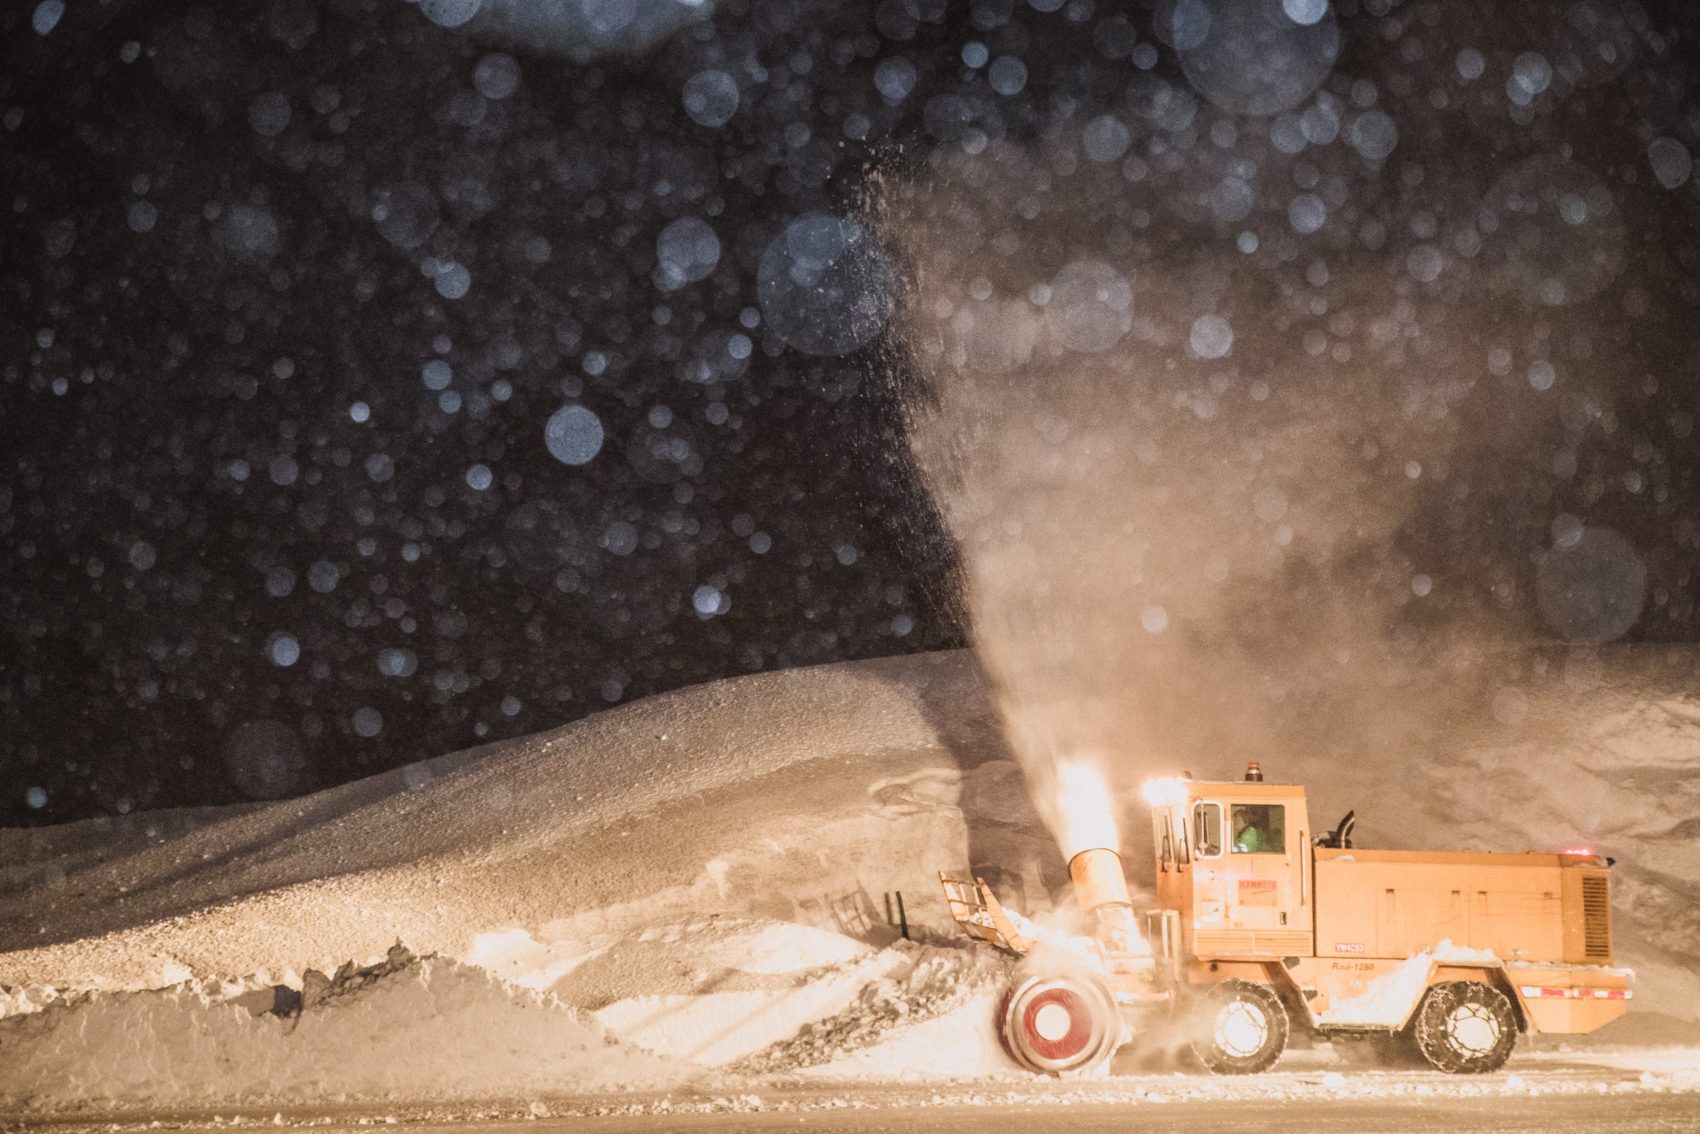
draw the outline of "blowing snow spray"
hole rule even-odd
[[[1058,813],[1062,818],[1063,851],[1069,856],[1069,872],[1081,910],[1092,920],[1092,935],[1107,958],[1150,955],[1150,948],[1138,931],[1119,850],[1119,833],[1105,780],[1096,767],[1082,761],[1064,761],[1057,766]]]

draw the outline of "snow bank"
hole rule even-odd
[[[0,1105],[175,1105],[381,1099],[443,1099],[673,1088],[716,1066],[738,1074],[834,1079],[905,1079],[1017,1073],[996,1040],[992,1016],[1009,976],[1001,955],[967,945],[925,946],[902,940],[880,950],[806,926],[736,920],[652,927],[614,945],[575,972],[577,992],[618,987],[698,989],[624,996],[589,1011],[444,957],[416,957],[398,945],[376,966],[346,965],[330,978],[310,970],[298,989],[201,980],[151,992],[81,992],[0,1021]]]
[[[614,1041],[595,1020],[548,997],[512,988],[476,969],[437,957],[417,958],[398,947],[381,965],[359,969],[349,966],[330,979],[310,973],[300,1004],[267,1003],[284,1014],[199,984],[141,993],[91,993],[0,1022],[0,1103],[184,1104],[299,1100],[472,1097],[678,1084],[685,1077],[681,1067]]]
[[[949,927],[935,874],[978,862],[1061,882],[1063,865],[1018,785],[977,677],[962,655],[943,655],[789,671],[694,688],[637,702],[541,735],[435,760],[311,796],[258,807],[90,824],[63,833],[0,832],[0,860],[28,862],[0,876],[0,986],[114,990],[163,987],[191,977],[293,972],[377,959],[393,941],[476,964],[529,987],[548,988],[596,951],[636,929],[718,913],[799,922],[872,940],[899,892],[911,924]]]
[[[566,1000],[593,1008],[630,993],[691,993],[793,986],[798,975],[862,960],[874,952],[870,945],[844,935],[801,924],[742,918],[711,918],[646,927],[604,946],[553,985],[551,990]]]

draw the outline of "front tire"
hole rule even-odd
[[[1516,1042],[1518,1031],[1515,1015],[1507,997],[1501,991],[1479,982],[1448,982],[1430,988],[1416,1014],[1413,1030],[1417,1048],[1430,1065],[1444,1072],[1456,1074],[1486,1073],[1497,1070],[1506,1063]]]
[[[999,1033],[1008,1054],[1025,1069],[1042,1074],[1069,1076],[1090,1074],[1106,1067],[1121,1038],[1120,1014],[1108,989],[1095,977],[1084,973],[1020,978],[1005,997],[999,1011]]]
[[[1290,1028],[1287,1012],[1277,993],[1267,985],[1237,980],[1225,980],[1202,993],[1196,1024],[1199,1030],[1191,1045],[1194,1055],[1210,1071],[1217,1074],[1254,1074],[1273,1067],[1285,1050]]]

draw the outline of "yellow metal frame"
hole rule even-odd
[[[981,878],[961,878],[940,871],[939,878],[952,918],[969,936],[1019,955],[1026,955],[1035,943],[1020,933],[987,883]]]

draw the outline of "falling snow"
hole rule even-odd
[[[1279,610],[1273,570],[1327,572],[1341,546],[1315,486],[1284,476],[1266,421],[1322,422],[1355,398],[1346,483],[1374,502],[1375,605],[1398,635],[1469,623],[1483,602],[1511,633],[1581,646],[1687,640],[1694,615],[1693,382],[1682,330],[1694,324],[1695,123],[1688,42],[1657,5],[1567,0],[1548,19],[1324,0],[1184,0],[1133,10],[1065,3],[838,5],[786,16],[730,5],[524,5],[467,0],[297,6],[221,16],[167,5],[113,20],[52,0],[4,16],[14,57],[0,86],[8,207],[23,253],[6,260],[0,376],[18,432],[0,480],[9,663],[0,677],[0,818],[24,823],[302,790],[706,678],[968,641],[953,581],[981,560],[951,537],[968,518],[1012,541],[1034,520],[1016,491],[973,518],[926,494],[907,453],[918,369],[997,378],[987,404],[1019,407],[1032,383],[1054,383],[1058,397],[962,442],[1014,453],[1031,484],[1069,484],[1112,437],[1126,463],[1058,544],[1078,563],[1105,555],[1126,639],[1173,651],[1213,608],[1159,586],[1171,566],[1116,512],[1124,493],[1171,492],[1199,517],[1232,517],[1171,569]],[[959,194],[934,249],[893,228],[886,203],[907,193]],[[1082,371],[1114,384],[1113,411],[1078,416],[1062,394]]]

